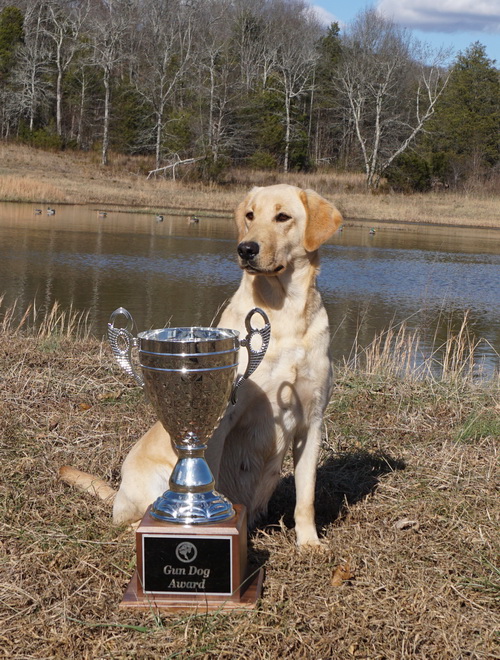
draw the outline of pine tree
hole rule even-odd
[[[443,176],[446,170],[454,183],[462,179],[484,175],[500,160],[500,75],[494,64],[486,55],[485,47],[477,41],[458,56],[452,70],[448,85],[436,109],[436,113],[428,128],[431,137],[427,141],[436,174]]]
[[[15,62],[16,47],[22,42],[23,34],[23,14],[16,6],[6,6],[0,13],[0,81],[5,80],[13,66]]]

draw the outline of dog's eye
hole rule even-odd
[[[254,215],[253,212],[250,211],[246,213],[246,217],[248,220],[252,220],[254,219]]]
[[[291,218],[292,217],[284,213],[279,213],[275,218],[277,222],[285,222]]]

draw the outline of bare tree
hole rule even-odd
[[[162,149],[168,104],[174,95],[192,59],[192,20],[190,6],[180,0],[149,0],[144,6],[144,21],[141,27],[141,36],[138,52],[138,63],[135,78],[136,88],[153,112],[154,121],[155,167],[160,168],[162,157]]]
[[[23,30],[24,34],[24,44],[19,48],[16,66],[13,73],[13,82],[18,100],[18,106],[24,116],[28,117],[30,131],[34,130],[36,115],[39,109],[49,101],[52,91],[48,79],[51,63],[51,52],[45,36],[45,27],[47,20],[47,11],[46,3],[41,0],[36,0],[26,8]]]
[[[312,92],[314,85],[314,71],[319,55],[316,45],[321,33],[319,23],[307,6],[299,0],[286,5],[277,2],[274,14],[275,28],[274,34],[280,33],[280,39],[274,41],[274,69],[276,74],[270,87],[282,95],[284,104],[285,142],[284,163],[283,168],[286,173],[289,168],[290,150],[293,134],[292,108],[294,103]]]
[[[75,138],[79,148],[82,148],[84,144],[84,127],[89,118],[89,114],[87,110],[90,95],[88,90],[92,87],[94,64],[93,66],[92,52],[88,44],[83,44],[71,67],[71,73],[75,88],[75,98],[72,109],[71,116],[69,134],[70,138]]]
[[[275,55],[274,48],[269,48],[269,44],[273,41],[269,38],[273,28],[268,14],[272,11],[272,3],[261,0],[240,0],[235,3],[235,24],[233,30],[232,40],[235,45],[234,50],[239,64],[239,83],[244,93],[249,93],[257,87],[266,87],[269,72]]]
[[[342,36],[338,27],[325,34],[306,0],[18,0],[24,9],[23,44],[19,38],[9,57],[8,76],[2,79],[0,118],[3,134],[11,136],[24,120],[30,129],[55,127],[58,134],[76,138],[78,146],[87,147],[102,139],[102,164],[107,164],[111,126],[120,126],[122,147],[154,151],[157,170],[164,164],[167,148],[181,160],[210,155],[210,162],[225,163],[221,155],[271,166],[280,161],[285,171],[309,156],[322,161],[362,166],[368,186],[376,187],[387,169],[427,128],[447,81],[446,53],[427,51],[408,33],[370,8],[361,13]]]
[[[377,187],[383,173],[399,155],[407,149],[433,114],[438,100],[446,85],[448,78],[442,67],[447,55],[444,51],[432,54],[424,50],[420,44],[411,38],[410,33],[384,18],[373,9],[368,9],[359,14],[348,32],[344,35],[341,60],[335,82],[352,125],[361,154],[368,187]]]
[[[211,154],[214,162],[219,160],[221,149],[228,146],[233,137],[230,125],[231,113],[240,92],[236,83],[238,72],[238,61],[234,47],[234,28],[235,14],[232,0],[212,0],[199,9],[196,34],[198,71],[198,92],[200,96],[200,123],[203,127],[202,141]]]
[[[111,91],[114,73],[120,64],[124,62],[127,56],[125,48],[127,34],[133,25],[131,15],[131,7],[127,0],[111,0],[107,2],[103,2],[97,12],[94,8],[93,18],[90,27],[90,32],[92,39],[93,54],[92,59],[95,66],[99,67],[102,73],[102,79],[104,91],[103,128],[102,138],[101,161],[102,165],[108,165],[109,137],[109,132],[111,113]]]
[[[82,26],[88,12],[88,7],[71,4],[63,0],[52,0],[48,5],[48,19],[44,27],[44,32],[53,45],[54,51],[53,57],[56,68],[56,130],[58,135],[62,136],[62,97],[63,77],[81,45],[79,38]]]

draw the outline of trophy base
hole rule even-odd
[[[168,490],[154,502],[150,509],[150,515],[157,520],[168,523],[191,525],[195,524],[199,525],[217,523],[228,520],[234,516],[234,508],[229,500],[215,491],[199,493],[179,493]]]
[[[183,525],[155,520],[148,509],[136,532],[137,568],[119,606],[123,608],[156,609],[170,611],[197,611],[201,613],[214,610],[246,610],[254,607],[261,595],[264,571],[261,567],[250,573],[247,568],[247,542],[246,509],[236,504],[234,517],[227,521],[203,525]]]

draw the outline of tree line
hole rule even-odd
[[[0,0],[0,134],[3,140],[14,140],[45,148],[99,150],[103,166],[107,164],[110,151],[154,156],[155,170],[187,161],[190,172],[214,180],[230,165],[291,171],[331,166],[347,170],[364,170],[367,186],[378,187],[383,179],[398,189],[428,189],[434,182],[451,187],[499,176],[500,164],[500,74],[480,43],[474,43],[450,64],[448,53],[423,45],[407,30],[380,16],[373,7],[363,10],[343,32],[335,22],[325,29],[304,0],[19,0],[16,5]]]

